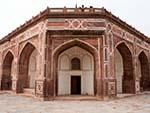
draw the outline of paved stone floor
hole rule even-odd
[[[125,98],[116,100],[106,101],[62,101],[58,100],[54,101],[40,101],[32,98],[20,96],[19,95],[7,94],[0,94],[0,113],[150,113],[150,95],[140,95],[132,97]]]

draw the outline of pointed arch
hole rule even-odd
[[[38,51],[37,50],[34,45],[28,42],[29,43],[26,43],[20,54],[19,59],[19,72],[17,86],[17,91],[18,93],[22,93],[24,88],[29,88],[30,84],[30,79],[28,73],[29,69],[30,59],[31,56],[34,51]]]
[[[71,58],[71,70],[81,70],[81,66],[80,59],[76,57],[75,56],[72,60]]]
[[[132,50],[127,42],[123,40],[123,41],[118,42],[115,46],[116,49],[119,45],[126,45],[124,46],[128,48],[127,49],[131,52],[129,53],[133,54]]]
[[[97,49],[88,43],[84,41],[77,39],[73,39],[75,40],[71,40],[64,43],[60,45],[55,49],[53,53],[54,53],[55,56],[57,56],[57,54],[62,52],[68,49],[69,48],[74,47],[72,46],[77,46],[89,51],[91,53],[97,53]]]
[[[133,64],[132,53],[126,44],[123,42],[116,46],[116,48],[120,54],[122,59],[123,65],[122,64],[123,71],[122,76],[121,80],[122,78],[122,93],[134,93],[135,91],[135,82],[134,77],[135,79],[133,72]],[[118,63],[114,64],[117,65],[117,64]],[[117,60],[116,58],[115,61]],[[116,77],[117,79],[117,76]]]
[[[141,90],[145,91],[150,90],[150,72],[149,67],[148,58],[143,50],[139,55],[138,58],[140,62],[140,69],[141,67],[140,72],[142,72],[138,74],[142,75],[140,77],[140,86]]]
[[[98,67],[99,64],[98,63],[99,58],[98,57],[98,53],[96,48],[89,44],[82,41],[78,39],[74,39],[76,40],[67,41],[69,42],[64,43],[55,49],[53,55],[54,60],[53,61],[53,66],[54,64],[53,68],[54,66],[53,71],[54,72],[53,76],[56,77],[55,80],[54,79],[56,85],[55,90],[56,95],[57,95],[58,85],[58,80],[57,82],[58,76],[58,71],[57,73],[58,65],[58,61],[59,55],[63,52],[68,49],[76,46],[81,48],[87,51],[93,55],[94,65],[94,94],[98,93],[97,92],[97,85],[96,76],[100,76],[97,74],[99,74],[99,70],[95,68]]]
[[[5,56],[3,61],[2,68],[2,73],[1,88],[3,90],[11,90],[12,88],[12,65],[14,58],[14,56],[12,52],[10,51],[8,51]]]

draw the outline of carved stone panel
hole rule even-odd
[[[44,82],[41,80],[37,80],[35,85],[36,87],[35,91],[36,90],[35,94],[38,95],[43,95],[43,90]]]
[[[115,95],[116,93],[116,88],[115,81],[109,81],[108,84],[108,95]]]
[[[89,19],[85,18],[87,19],[78,18],[74,18],[70,19],[66,18],[67,19],[60,18],[58,19],[48,19],[48,21],[47,26],[49,30],[104,30],[106,26],[105,24],[105,20],[103,19]]]

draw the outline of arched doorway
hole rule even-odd
[[[36,63],[37,65],[37,52],[36,48],[32,45],[33,44],[27,43],[23,49],[20,55],[19,64],[19,74],[17,87],[18,89],[17,88],[18,93],[22,93],[24,89],[24,88],[33,89],[35,88],[35,83],[37,68]]]
[[[139,68],[140,72],[139,70],[140,80],[140,89],[143,91],[150,91],[150,77],[149,73],[150,75],[149,70],[149,66],[148,59],[145,53],[143,52],[141,52],[138,57],[140,62],[139,64],[140,70]]]
[[[94,65],[93,56],[87,51],[77,46],[74,46],[64,51],[59,55],[58,64],[58,95],[72,95],[76,94],[81,95],[94,95]]]
[[[134,93],[135,89],[134,82],[133,70],[133,66],[132,55],[129,49],[126,45],[125,43],[123,43],[119,44],[116,48],[115,53],[115,74],[117,82],[117,93]]]
[[[9,51],[6,55],[3,62],[2,69],[2,73],[1,88],[3,90],[11,90],[12,88],[12,65],[14,58],[13,54]]]

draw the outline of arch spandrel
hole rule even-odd
[[[55,56],[58,52],[59,54],[58,50],[59,51],[61,52],[60,53],[66,49],[67,49],[74,46],[79,46],[80,48],[80,46],[85,49],[91,51],[91,53],[96,52],[97,54],[98,51],[95,47],[88,43],[78,39],[73,39],[75,40],[70,40],[60,45],[54,49],[53,53]]]
[[[19,42],[19,48],[18,46],[19,52],[18,50],[19,54],[19,56],[21,52],[25,46],[29,43],[33,45],[37,50],[40,54],[40,45],[39,40],[40,42],[39,37],[40,39],[39,35],[36,35],[34,36],[29,39],[25,41]]]
[[[6,56],[10,51],[11,53],[15,58],[16,56],[16,55],[13,49],[14,48],[9,48],[11,49],[4,50],[2,53],[2,59],[4,60]]]

